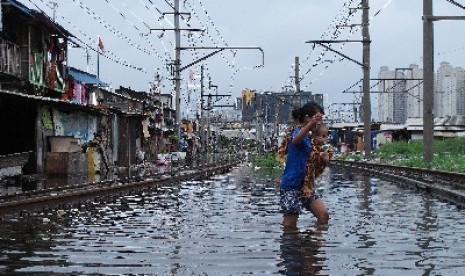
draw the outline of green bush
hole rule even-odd
[[[344,154],[342,157],[343,160],[358,161],[362,160],[364,157],[364,155],[362,154],[350,153],[346,153],[348,154]]]
[[[435,169],[444,171],[465,172],[465,138],[449,138],[451,139],[439,140],[433,140],[433,150],[434,154],[433,159],[430,163],[425,163],[423,160],[423,144],[421,141],[409,142],[396,142],[384,145],[380,147],[373,152],[373,158],[379,158],[381,163],[387,163],[402,166],[425,168]]]
[[[276,160],[276,152],[269,152],[267,153],[259,154],[252,156],[251,161],[253,166],[255,167],[274,168],[280,167],[281,164]]]
[[[409,156],[418,154],[423,152],[423,146],[421,142],[395,142],[393,143],[386,144],[379,147],[373,152],[373,156],[383,159],[389,160],[404,156]]]
[[[447,171],[465,173],[465,138],[452,138],[443,140],[433,140],[433,150],[434,154],[433,159],[430,163],[423,162],[423,144],[421,141],[401,142],[396,142],[384,145],[373,151],[373,158],[378,159],[380,163],[411,167],[426,168]],[[268,153],[253,155],[250,159],[254,167],[265,169],[273,168],[278,170],[282,169],[282,164],[276,160],[276,152],[268,152]],[[364,154],[342,154],[341,159],[359,161],[364,159]]]
[[[465,138],[452,138],[450,139],[440,140],[434,141],[433,148],[434,152],[436,152],[444,154],[449,155],[449,153],[453,155],[456,154],[465,154]]]

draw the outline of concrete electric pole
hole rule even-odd
[[[320,45],[326,49],[335,53],[361,66],[363,70],[363,97],[362,101],[363,105],[364,137],[365,151],[365,159],[371,159],[371,122],[372,124],[371,111],[370,86],[370,46],[371,42],[369,32],[369,0],[361,0],[361,8],[355,8],[358,9],[362,9],[362,40],[311,40],[306,42]],[[353,59],[333,49],[325,44],[340,43],[347,43],[349,42],[361,42],[363,46],[363,58],[362,62]]]
[[[180,138],[181,111],[180,106],[181,101],[180,97],[181,91],[180,92],[181,84],[181,72],[186,69],[226,49],[253,49],[260,50],[262,54],[262,64],[256,67],[264,67],[264,51],[260,47],[252,46],[242,46],[234,47],[228,46],[224,47],[220,46],[208,47],[181,47],[181,31],[198,32],[203,32],[204,30],[192,28],[180,28],[180,19],[181,15],[190,15],[190,13],[180,12],[180,0],[173,0],[173,13],[163,13],[163,17],[167,14],[173,14],[174,18],[174,28],[151,28],[150,32],[158,30],[167,31],[167,30],[174,31],[175,37],[175,50],[174,48],[175,55],[173,63],[173,77],[175,88],[176,125],[178,138]],[[181,50],[214,50],[213,52],[206,55],[184,66],[181,66]]]
[[[423,140],[424,154],[423,156],[424,162],[431,162],[433,155],[432,151],[434,119],[433,115],[434,95],[434,45],[433,22],[431,18],[433,14],[432,0],[423,0],[423,15],[424,13],[423,22],[423,71],[424,75],[423,90]]]
[[[174,22],[175,44],[175,50],[174,69],[175,91],[175,99],[176,115],[176,119],[177,135],[179,140],[181,138],[180,131],[181,118],[180,101],[180,88],[181,84],[180,69],[181,64],[180,57],[181,35],[180,32],[180,21],[179,4],[179,0],[174,0]]]
[[[371,43],[369,31],[369,0],[362,0],[362,33],[363,55],[363,109],[364,119],[363,117],[364,125],[364,134],[365,156],[366,159],[371,159],[371,120],[371,110],[370,87],[370,43]]]
[[[423,87],[423,130],[424,162],[428,163],[432,161],[433,157],[434,122],[434,116],[433,112],[434,102],[434,40],[433,21],[448,20],[465,20],[465,16],[433,16],[433,0],[423,0],[423,71],[423,80],[424,78]]]
[[[295,92],[298,98],[299,102],[299,107],[302,107],[302,97],[300,87],[300,66],[299,57],[295,57],[295,77],[294,75],[295,81]]]

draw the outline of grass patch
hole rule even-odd
[[[282,165],[281,164],[276,158],[276,152],[266,152],[268,153],[264,153],[253,155],[250,159],[251,162],[254,167],[267,168],[278,168]]]
[[[281,175],[283,170],[283,166],[276,158],[276,152],[268,152],[266,153],[262,153],[253,155],[250,159],[255,172],[258,176],[265,177],[277,178]]]
[[[396,142],[384,145],[373,151],[372,155],[373,159],[377,159],[380,163],[401,166],[432,169],[462,173],[465,173],[465,138],[452,138],[443,140],[433,140],[433,160],[429,163],[423,162],[423,144],[421,141],[401,142]],[[250,159],[252,165],[260,170],[271,170],[281,172],[283,165],[276,160],[276,152],[270,152],[266,153],[253,155]],[[349,160],[360,161],[364,159],[364,154],[358,154],[353,153],[341,155],[340,159]]]
[[[424,168],[465,173],[465,138],[452,138],[444,140],[433,140],[433,151],[434,153],[432,162],[426,164],[423,160],[423,144],[421,141],[407,142],[396,142],[384,145],[373,152],[373,158],[379,159],[381,163],[403,166]]]

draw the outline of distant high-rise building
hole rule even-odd
[[[449,62],[442,62],[437,71],[435,95],[435,106],[434,111],[435,117],[439,117],[461,115],[465,115],[465,70],[461,67],[453,67]]]
[[[378,86],[378,118],[380,122],[397,123],[405,123],[408,118],[423,116],[423,104],[422,100],[423,94],[423,86],[422,81],[423,75],[423,71],[417,64],[412,64],[408,67],[404,68],[398,68],[391,70],[386,66],[381,67],[378,75],[380,80]]]
[[[423,82],[421,81],[423,77],[423,69],[417,65],[413,64],[406,68],[398,68],[391,70],[386,66],[381,67],[378,75],[381,80],[378,85],[378,115],[379,121],[384,122],[401,123],[405,122],[406,118],[423,117]],[[461,115],[465,115],[465,69],[461,67],[454,67],[448,62],[441,62],[435,77],[434,102],[433,113],[434,117],[439,117]]]
[[[403,123],[406,121],[408,113],[408,102],[409,94],[407,90],[408,80],[411,79],[412,68],[399,68],[395,70],[391,70],[386,66],[381,67],[378,75],[380,80],[378,86],[378,119],[380,122]]]
[[[418,66],[417,64],[412,64],[408,67],[411,68],[411,79],[407,80],[407,84],[406,86],[408,98],[407,111],[407,118],[423,118],[423,80],[422,82],[423,76],[423,69]]]
[[[465,115],[465,69],[461,67],[457,67],[456,69],[457,81],[457,87],[458,85],[457,94],[457,115]]]
[[[456,115],[457,103],[456,98],[457,80],[455,75],[454,68],[447,62],[441,62],[441,63],[437,71],[434,95],[434,117],[443,117],[447,115]]]

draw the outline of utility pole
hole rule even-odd
[[[365,159],[371,159],[371,111],[370,88],[370,44],[371,42],[369,32],[369,0],[361,0],[362,6],[355,9],[362,9],[362,40],[310,40],[305,43],[313,43],[323,47],[329,51],[336,53],[344,58],[357,64],[363,68],[363,97],[362,101],[363,105],[364,137],[365,149]],[[324,44],[343,43],[347,43],[349,42],[361,42],[363,46],[363,60],[360,62]],[[352,24],[350,27],[354,26],[356,24]]]
[[[55,23],[56,17],[56,11],[58,7],[58,3],[55,1],[49,1],[49,2],[48,6],[53,10],[53,14],[52,18]]]
[[[202,31],[204,30],[190,28],[184,29],[180,27],[180,14],[189,15],[191,13],[181,13],[180,10],[179,0],[174,0],[173,11],[172,13],[163,13],[163,16],[167,14],[173,14],[174,18],[174,29],[158,28],[151,28],[150,32],[157,30],[161,30],[163,31],[170,30],[174,31],[175,39],[175,47],[174,52],[175,55],[173,63],[173,78],[175,86],[175,94],[176,124],[178,139],[181,135],[180,130],[181,117],[180,104],[180,95],[181,79],[180,74],[183,69],[181,66],[180,54],[182,49],[181,48],[181,31]]]
[[[434,43],[433,22],[431,17],[433,16],[433,9],[432,0],[423,0],[423,60],[423,80],[424,78],[423,87],[423,142],[424,152],[423,156],[424,162],[428,163],[432,161],[433,157],[433,152],[434,120],[433,112],[434,98],[433,100],[434,92]]]
[[[207,116],[206,120],[207,120],[206,124],[207,126],[206,139],[206,144],[205,142],[206,147],[205,148],[206,150],[207,164],[210,162],[209,157],[210,135],[211,137],[210,128],[210,114],[211,108],[210,99],[208,102],[208,106],[206,112],[207,110]]]
[[[277,149],[279,146],[279,138],[280,134],[279,127],[279,105],[280,105],[279,101],[276,101],[275,110],[275,136],[276,136],[273,142],[273,150],[277,150]]]
[[[201,69],[201,90],[200,109],[200,142],[202,151],[202,155],[204,151],[206,146],[204,128],[204,115],[203,117],[204,109],[204,101],[203,97],[204,93],[204,68],[202,64]]]
[[[255,114],[257,122],[256,125],[256,135],[258,143],[258,152],[261,153],[263,152],[262,142],[264,137],[263,132],[264,127],[263,124],[264,113],[263,108],[263,100],[260,104],[260,109],[258,108],[256,109]]]
[[[357,113],[358,113],[357,104],[355,101],[355,97],[354,96],[353,105],[354,121],[356,123],[358,122],[358,118]]]
[[[369,160],[371,159],[371,110],[370,87],[370,47],[369,20],[369,0],[362,0],[362,34],[363,56],[363,99],[364,129],[365,158]]]
[[[423,132],[424,162],[428,163],[432,161],[433,157],[434,120],[433,110],[434,104],[434,40],[433,21],[448,20],[465,20],[465,16],[433,16],[433,7],[432,0],[423,0],[423,69],[423,114]]]
[[[178,138],[179,139],[181,138],[180,127],[181,121],[180,98],[180,88],[181,84],[180,71],[181,60],[180,62],[180,46],[181,42],[180,27],[179,0],[174,0],[174,22],[175,44],[175,52],[174,69],[175,91],[175,96],[176,118],[176,123]]]
[[[298,97],[299,101],[299,107],[302,107],[302,97],[300,87],[300,70],[299,65],[300,67],[299,56],[295,57],[295,77],[294,75],[295,81],[295,92]]]
[[[170,29],[164,28],[150,28],[150,32],[158,30],[167,31],[167,30],[174,31],[175,37],[175,56],[173,66],[173,72],[175,88],[175,99],[176,119],[176,123],[178,138],[180,138],[180,132],[181,114],[180,105],[181,101],[180,97],[181,77],[180,75],[183,70],[200,62],[226,49],[256,49],[261,51],[262,55],[262,64],[257,67],[264,67],[264,52],[260,47],[244,46],[234,47],[228,46],[224,47],[220,46],[210,47],[181,47],[181,31],[199,31],[203,32],[205,30],[190,28],[180,28],[180,15],[186,15],[190,16],[190,13],[180,13],[180,0],[173,0],[173,13],[163,13],[163,16],[167,14],[174,14],[174,28]],[[196,60],[185,66],[181,66],[180,54],[182,50],[201,50],[199,49],[206,50],[215,50],[215,51]]]
[[[268,132],[268,104],[266,101],[265,105],[265,109],[264,126],[264,147],[265,151],[267,150],[267,146]]]

